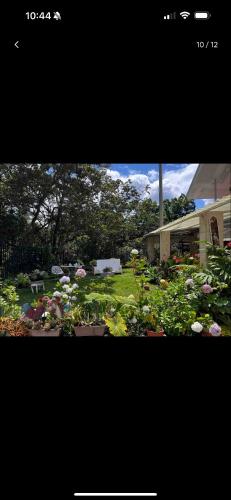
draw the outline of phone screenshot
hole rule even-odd
[[[82,52],[82,47],[92,43],[93,37],[97,42],[105,40],[121,42],[129,31],[131,35],[131,43],[135,46],[139,39],[139,30],[144,28],[145,38],[153,47],[153,51],[164,49],[168,51],[176,50],[185,51],[208,49],[230,50],[229,19],[228,10],[206,4],[201,7],[195,5],[187,9],[176,6],[157,7],[153,10],[149,6],[142,10],[139,5],[134,5],[126,10],[120,5],[112,5],[111,9],[100,4],[87,2],[83,4],[76,5],[66,4],[49,4],[17,6],[15,8],[3,7],[1,18],[1,50],[11,49],[16,50],[37,51]],[[103,30],[97,29],[102,22]]]
[[[226,498],[229,491],[229,404],[231,329],[231,166],[229,122],[229,84],[230,36],[228,8],[207,4],[156,5],[93,2],[37,4],[3,5],[0,17],[1,80],[0,189],[0,368],[1,390],[1,468],[0,495],[3,500],[17,498],[63,500],[104,498],[197,499]]]

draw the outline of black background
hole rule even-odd
[[[73,498],[73,491],[158,491],[158,498],[224,498],[228,480],[229,421],[230,339],[169,339],[77,339],[1,339],[0,353],[1,407],[1,498]],[[99,5],[84,4],[85,23],[80,22],[77,34],[66,31],[68,44],[58,42],[40,51],[40,44],[25,51],[11,50],[1,56],[1,162],[53,161],[80,162],[230,162],[229,93],[229,66],[230,54],[228,50],[192,50],[186,43],[180,44],[182,30],[169,36],[159,19],[160,9],[148,13],[149,7],[132,4],[133,16],[130,8],[121,7],[123,16],[119,12],[117,3],[109,20],[102,17]],[[218,36],[227,38],[225,27],[228,21],[219,10],[222,21]],[[7,38],[3,38],[3,45],[16,38],[12,24]],[[193,28],[188,23],[188,31],[183,27],[185,40]],[[78,46],[69,43],[77,35]],[[180,10],[191,10],[184,4]],[[63,11],[59,5],[53,9]]]
[[[59,53],[73,51],[77,57],[81,57],[86,51],[92,53],[97,50],[98,55],[107,51],[109,56],[122,45],[128,56],[135,50],[139,54],[145,45],[155,52],[161,50],[187,52],[198,50],[196,41],[218,41],[219,50],[230,51],[230,10],[227,5],[222,8],[221,2],[216,7],[206,2],[197,6],[196,2],[190,5],[180,4],[153,6],[147,2],[143,5],[139,3],[128,2],[125,8],[124,2],[92,2],[88,1],[84,2],[46,3],[26,3],[14,6],[5,4],[1,10],[1,18],[0,22],[1,30],[1,46],[3,50],[11,49],[16,50],[14,42],[19,41],[19,47],[27,51],[48,52],[58,51]],[[55,11],[60,11],[62,21],[49,20],[45,19],[27,20],[26,12],[36,12],[37,14],[51,12],[52,18]],[[211,12],[211,19],[204,21],[195,21],[193,13],[199,10]],[[163,19],[166,14],[176,12],[176,20],[167,21]],[[187,9],[191,15],[185,20],[178,13]],[[213,50],[210,44],[208,50]]]

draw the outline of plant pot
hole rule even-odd
[[[148,337],[161,337],[165,336],[164,332],[163,330],[159,332],[156,332],[148,330],[146,332]]]
[[[87,336],[103,336],[105,331],[105,325],[101,325],[97,326],[88,325],[86,326],[76,326],[74,327],[75,331],[75,335],[78,337]]]
[[[201,336],[204,337],[212,337],[213,336],[210,332],[206,331],[203,332],[202,330]]]
[[[34,330],[32,329],[30,330],[28,335],[31,337],[59,337],[60,335],[60,330],[59,328],[57,329],[51,329],[46,331],[41,329],[39,330]]]

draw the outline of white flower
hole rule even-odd
[[[76,296],[72,296],[71,299],[73,301],[77,301],[77,297]]]
[[[185,283],[186,285],[192,287],[194,283],[193,279],[189,278],[185,281]]]
[[[73,290],[79,288],[78,284],[73,284],[72,289]]]
[[[60,278],[60,280],[59,280],[61,284],[68,283],[70,283],[70,278],[67,276],[62,276],[64,277]]]
[[[134,295],[130,295],[129,294],[128,299],[134,299],[135,298]]]
[[[62,289],[66,291],[69,287],[66,283],[65,286],[64,284],[62,288],[64,288]]]
[[[111,308],[111,310],[110,310],[112,314],[117,310],[115,308]]]
[[[133,249],[131,252],[132,255],[138,255],[139,253],[137,249]]]
[[[134,317],[129,321],[133,324],[136,324],[137,323],[137,319],[138,318]]]
[[[70,294],[71,292],[72,294],[72,289],[73,288],[69,287],[66,289],[66,293]]]
[[[191,326],[191,328],[194,332],[199,333],[203,330],[203,325],[200,323],[196,321],[197,322],[194,322]]]
[[[144,313],[149,313],[150,311],[150,307],[146,305],[144,305],[142,309]]]
[[[57,297],[61,298],[62,297],[62,293],[57,291],[53,293],[53,297]]]
[[[68,299],[68,295],[64,293],[63,296],[62,294],[63,299]]]

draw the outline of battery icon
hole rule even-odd
[[[208,12],[195,12],[194,14],[194,18],[197,19],[209,19],[211,16],[212,15]]]

